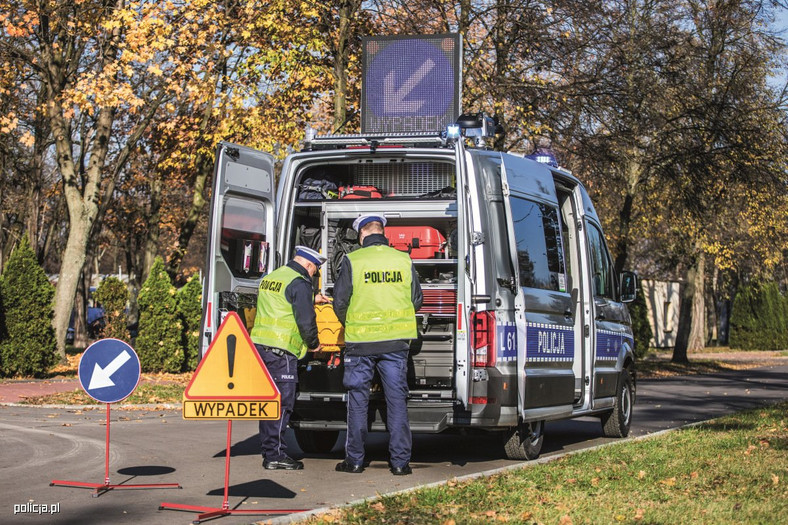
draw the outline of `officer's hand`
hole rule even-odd
[[[322,350],[322,344],[319,344],[316,348],[312,349],[309,349],[310,352],[318,352]]]
[[[317,304],[325,304],[330,302],[330,299],[326,296],[320,293],[318,293],[315,297],[314,301],[316,305]]]

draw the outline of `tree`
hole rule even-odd
[[[57,362],[55,336],[51,321],[53,315],[52,302],[54,291],[43,270],[38,263],[27,238],[23,237],[21,242],[11,255],[0,279],[0,304],[2,308],[3,327],[0,331],[0,369],[5,377],[18,375],[41,377]]]
[[[150,273],[139,293],[138,301],[140,310],[139,331],[135,344],[140,360],[141,366],[144,371],[177,373],[181,371],[184,363],[184,349],[182,343],[182,324],[178,314],[175,296],[176,292],[165,269],[164,263],[161,257],[156,257]]]
[[[128,300],[128,291],[126,285],[116,277],[108,277],[99,284],[94,295],[94,299],[103,307],[106,324],[103,331],[103,337],[108,338],[115,338],[128,342],[130,341],[126,311]]]

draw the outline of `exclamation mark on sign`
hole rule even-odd
[[[234,371],[234,364],[236,344],[236,336],[231,334],[227,338],[228,369],[229,373],[229,377],[232,378]],[[229,381],[228,386],[229,390],[234,388],[234,383]]]

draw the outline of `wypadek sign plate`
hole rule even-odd
[[[459,34],[374,37],[363,38],[362,75],[361,133],[419,132],[438,132],[457,120],[460,110],[460,94],[462,65],[461,40]]]
[[[198,419],[221,420],[241,419],[276,420],[280,419],[280,393],[236,313],[231,311],[226,317],[184,392],[182,410],[184,419]]]

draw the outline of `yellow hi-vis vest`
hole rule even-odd
[[[418,336],[414,308],[411,297],[412,276],[410,256],[405,253],[384,245],[374,245],[352,252],[347,255],[351,263],[353,288],[346,316],[345,342],[371,342],[404,339],[414,339]]]
[[[257,306],[255,320],[250,336],[254,343],[286,350],[300,358],[304,356],[308,349],[301,337],[296,322],[292,306],[285,297],[285,291],[288,285],[296,279],[304,278],[298,272],[287,266],[282,266],[269,274],[261,281],[258,290]]]

